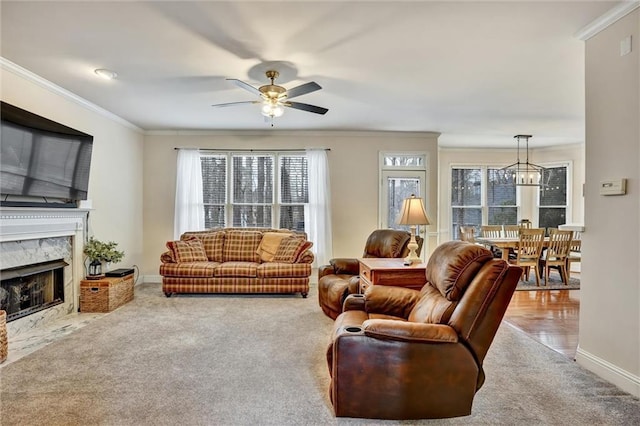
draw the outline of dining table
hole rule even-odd
[[[501,249],[502,253],[502,259],[508,262],[509,258],[509,253],[517,251],[519,244],[519,238],[509,237],[496,237],[492,238],[482,237],[476,237],[475,242],[483,245],[495,247]],[[549,237],[545,237],[543,241],[543,249],[547,248],[549,244]]]

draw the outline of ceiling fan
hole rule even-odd
[[[255,95],[259,95],[261,100],[224,103],[211,105],[214,107],[224,107],[242,104],[262,104],[262,114],[267,118],[280,117],[284,111],[283,107],[287,107],[323,115],[329,110],[321,107],[304,103],[288,101],[289,99],[316,91],[323,87],[314,82],[309,82],[295,87],[288,90],[282,86],[274,84],[274,80],[279,76],[279,72],[274,70],[267,70],[266,77],[270,79],[270,83],[257,88],[243,81],[236,79],[226,79]]]

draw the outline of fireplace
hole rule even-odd
[[[0,207],[0,263],[3,269],[0,273],[0,301],[3,307],[8,313],[7,331],[9,339],[25,332],[42,327],[59,318],[78,312],[80,288],[80,281],[85,277],[85,270],[82,251],[87,231],[87,209],[59,208],[16,208]],[[11,304],[10,310],[3,306]],[[9,301],[9,293],[13,297]]]
[[[32,314],[59,304],[64,303],[64,267],[68,265],[63,259],[40,263],[31,265],[7,269],[0,271],[0,310],[5,310],[7,314],[7,322]]]

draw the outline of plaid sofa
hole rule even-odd
[[[167,297],[177,293],[300,293],[305,299],[309,291],[309,283],[314,255],[309,249],[313,243],[307,241],[304,233],[278,229],[252,228],[222,228],[203,231],[183,233],[179,241],[166,242],[168,250],[161,255],[160,273],[163,291]],[[271,246],[266,245],[267,241],[272,241]]]

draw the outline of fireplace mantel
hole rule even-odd
[[[86,226],[86,221],[89,209],[71,208],[34,208],[12,207],[2,207],[0,210],[0,242],[46,238],[64,236],[74,236],[79,232],[83,234]]]

